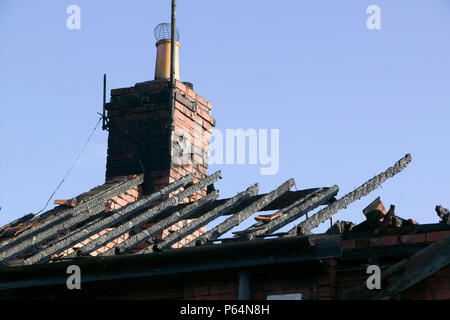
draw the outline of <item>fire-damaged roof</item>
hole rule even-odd
[[[265,194],[258,194],[258,183],[230,198],[217,200],[219,193],[212,185],[222,177],[219,171],[194,184],[195,175],[189,174],[153,193],[142,197],[116,210],[108,211],[105,207],[105,202],[115,196],[144,183],[144,175],[137,175],[116,179],[74,198],[39,216],[28,215],[0,228],[0,261],[4,268],[12,270],[17,265],[47,265],[50,261],[56,268],[57,262],[74,261],[97,261],[109,256],[118,263],[123,258],[141,257],[152,262],[147,272],[163,273],[171,270],[170,262],[176,261],[178,271],[182,268],[201,270],[201,265],[212,268],[212,257],[218,257],[221,268],[228,263],[235,263],[236,255],[242,254],[240,259],[252,259],[249,264],[263,264],[268,261],[272,263],[277,259],[269,249],[277,248],[280,261],[298,261],[320,259],[327,257],[342,256],[342,245],[336,245],[336,239],[342,241],[342,235],[352,233],[369,233],[376,236],[396,233],[401,234],[416,229],[436,229],[436,225],[418,225],[415,221],[395,216],[395,206],[387,211],[378,197],[364,211],[367,220],[356,226],[349,222],[337,221],[326,234],[312,235],[310,231],[353,202],[369,194],[385,181],[403,170],[411,160],[409,153],[391,167],[342,197],[337,198],[338,186],[325,187],[296,191],[289,191],[295,184],[294,179],[290,179],[274,190]],[[227,217],[224,221],[187,243],[180,249],[174,249],[172,245],[222,216]],[[256,216],[254,224],[243,230],[235,232],[233,237],[225,239],[221,237],[258,211],[278,210],[273,214]],[[440,252],[440,259],[428,273],[447,264],[450,258],[448,246],[442,249],[442,243],[437,250],[428,249],[427,261],[431,261],[430,252]],[[442,219],[438,227],[448,231],[448,211],[440,206],[435,209]],[[163,237],[158,237],[162,232],[178,222],[189,219],[189,223]],[[207,195],[195,201],[184,203],[192,194],[207,189]],[[279,232],[282,227],[302,219],[289,231]],[[115,243],[95,257],[89,256],[111,242]],[[350,259],[371,259],[366,256],[355,256]],[[282,256],[283,249],[296,251]],[[310,216],[310,212],[317,208],[320,210]],[[186,257],[197,257],[187,262]],[[70,252],[61,257],[63,251]]]

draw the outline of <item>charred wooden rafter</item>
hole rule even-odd
[[[206,187],[221,178],[221,173],[218,171],[188,188],[174,195],[168,199],[153,207],[143,212],[138,214],[130,220],[117,226],[117,227],[96,239],[91,241],[80,249],[85,254],[89,253],[98,249],[143,223],[147,222],[161,214],[165,210],[176,205],[184,199]]]
[[[435,210],[438,215],[441,219],[441,223],[450,224],[450,212],[449,210],[445,208],[440,205],[439,205],[437,206],[436,206]]]
[[[311,230],[318,226],[323,222],[327,220],[340,210],[346,208],[355,201],[367,195],[376,189],[385,181],[402,171],[411,161],[411,155],[407,154],[404,158],[400,159],[395,165],[389,168],[384,172],[374,177],[353,191],[344,196],[318,212],[308,219],[302,222],[291,230],[289,232],[290,235],[304,235],[310,233]]]
[[[44,241],[49,240],[68,230],[82,221],[104,210],[104,202],[128,190],[137,186],[143,182],[143,176],[139,175],[131,180],[116,184],[115,186],[96,195],[75,207],[60,212],[57,218],[55,218],[36,226],[32,229],[21,234],[12,241],[0,248],[0,262],[5,262],[9,260],[15,255],[31,249],[37,246]]]
[[[184,219],[186,219],[195,212],[218,197],[219,194],[218,191],[213,191],[201,199],[197,201],[192,203],[188,206],[183,208],[181,211],[173,213],[173,214],[148,228],[141,231],[127,239],[123,242],[115,247],[105,252],[100,255],[113,255],[125,251],[125,249],[129,249],[143,242],[147,239],[149,239],[160,233],[165,229]]]
[[[31,213],[29,214],[28,214],[7,224],[0,228],[0,236],[1,238],[6,230],[6,229],[15,227],[22,223],[30,220],[34,218],[36,216],[32,213]]]
[[[370,290],[365,286],[348,290],[344,294],[344,299],[355,300],[355,299],[374,300],[383,300],[390,299],[399,293],[409,288],[433,274],[450,263],[450,236],[449,236],[423,249],[409,258],[398,263],[382,272],[381,277],[381,290]]]
[[[304,215],[308,212],[328,202],[330,198],[334,197],[338,192],[339,188],[336,185],[326,190],[322,190],[305,198],[300,199],[290,206],[280,211],[281,215],[265,224],[253,232],[247,235],[251,239],[259,235],[266,234],[264,233],[270,234],[278,230],[288,224],[296,220]]]
[[[170,248],[171,245],[176,243],[195,231],[204,226],[208,223],[221,216],[224,215],[227,210],[231,210],[240,204],[247,199],[257,194],[258,190],[258,184],[255,184],[244,191],[239,193],[234,197],[230,199],[225,203],[217,207],[191,222],[179,230],[178,230],[164,238],[162,242],[155,245],[155,248],[149,247],[145,249],[138,252],[142,254],[145,253],[149,253],[155,250],[159,251],[160,250]]]
[[[206,243],[211,240],[215,240],[236,226],[256,212],[263,208],[286,192],[295,185],[295,179],[290,179],[275,190],[267,194],[250,205],[246,208],[235,214],[227,219],[226,220],[209,231],[201,235],[199,238],[192,241],[184,246],[192,246],[198,244],[202,244]]]
[[[321,190],[327,190],[328,188],[324,187],[322,188],[314,188],[302,190],[294,191],[289,191],[284,194],[270,203],[266,206],[260,209],[259,211],[266,211],[279,210],[287,207],[296,201],[309,195],[314,194]],[[227,216],[232,215],[239,212],[266,195],[267,194],[259,194],[247,199],[239,205],[224,213]],[[229,198],[220,199],[213,202],[192,215],[192,218],[197,218],[219,206],[227,202]],[[189,204],[181,204],[171,209],[166,213],[169,215],[174,212],[180,210]],[[336,200],[333,196],[328,203],[334,202]]]
[[[135,202],[131,203],[109,216],[91,225],[87,226],[70,236],[57,241],[43,250],[25,260],[25,264],[31,264],[48,261],[53,254],[60,252],[99,232],[104,229],[116,224],[135,214],[152,202],[159,199],[163,196],[178,189],[195,179],[195,175],[189,175],[163,188],[157,192],[143,198]]]

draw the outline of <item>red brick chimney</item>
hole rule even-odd
[[[161,73],[154,72],[159,75],[157,80],[139,83],[132,87],[111,90],[111,100],[106,105],[109,132],[106,177],[107,181],[118,176],[145,173],[146,187],[155,190],[190,173],[196,173],[198,180],[207,177],[209,140],[215,121],[211,116],[211,104],[192,90],[192,84],[175,81],[175,107],[172,111],[169,79],[161,79]],[[159,59],[170,59],[170,55],[158,53],[158,60],[157,65],[167,65],[168,61],[160,61]],[[157,44],[158,50],[162,47],[160,39]]]

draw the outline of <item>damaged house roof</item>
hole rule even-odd
[[[258,194],[258,184],[254,184],[231,198],[218,200],[219,193],[212,185],[222,178],[219,171],[194,184],[195,174],[189,174],[153,193],[137,199],[116,210],[108,210],[105,204],[108,200],[144,183],[144,175],[136,175],[115,179],[67,201],[58,201],[61,205],[38,216],[29,214],[0,228],[0,259],[4,280],[14,274],[13,270],[31,265],[56,265],[65,261],[97,261],[102,258],[118,262],[125,257],[140,257],[152,262],[153,269],[147,271],[157,273],[171,272],[171,268],[179,270],[214,268],[214,262],[222,267],[227,263],[232,264],[243,258],[249,265],[293,260],[312,260],[342,255],[342,234],[368,232],[378,236],[406,229],[425,228],[449,230],[448,210],[439,206],[435,209],[442,220],[440,224],[423,226],[410,219],[403,219],[395,215],[395,207],[386,210],[378,197],[364,211],[367,220],[356,226],[349,222],[337,221],[325,234],[313,235],[310,231],[357,200],[368,195],[388,179],[402,171],[412,161],[409,153],[385,171],[374,177],[344,196],[338,197],[338,185],[297,191],[289,191],[295,184],[294,179],[289,179],[274,190],[265,194]],[[394,266],[390,275],[395,274],[395,270],[427,259],[427,272],[411,273],[408,285],[410,286],[446,265],[450,259],[448,238],[416,252],[410,260]],[[225,220],[177,249],[172,246],[193,232],[224,216]],[[256,216],[254,224],[240,231],[234,232],[231,238],[220,238],[256,213],[269,210],[278,210],[273,214]],[[190,223],[161,237],[161,233],[180,221],[189,219]],[[207,195],[195,201],[183,203],[191,194],[207,189]],[[298,221],[290,231],[278,232],[282,227]],[[14,287],[14,282],[1,282],[0,289]],[[386,296],[391,296],[405,287],[395,286]],[[266,255],[271,248],[276,248],[280,256]],[[295,250],[295,256],[290,253],[283,257],[283,251]],[[186,262],[187,257],[196,257],[194,262]],[[308,214],[317,208],[317,213]],[[340,244],[336,245],[336,239],[340,239]],[[353,297],[350,291],[347,297]]]

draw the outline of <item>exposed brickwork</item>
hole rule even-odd
[[[141,186],[137,186],[137,187],[129,190],[119,195],[112,198],[112,199],[105,202],[106,211],[110,211],[117,210],[126,205],[137,200],[141,197],[143,193],[143,189]]]
[[[337,263],[335,259],[329,259],[323,262],[326,269],[327,274],[319,278],[316,285],[317,291],[317,300],[327,300],[336,299],[336,271],[335,267]]]
[[[327,259],[322,261],[322,268],[319,274],[306,276],[299,274],[291,273],[287,275],[281,270],[258,277],[252,281],[252,300],[266,300],[268,295],[279,295],[301,293],[309,300],[327,300],[342,299],[345,290],[364,286],[368,276],[365,271],[366,263],[362,263],[359,268],[355,265],[349,269],[345,270],[339,269],[339,260]],[[447,266],[399,295],[401,300],[425,300],[429,299],[438,300],[450,299],[450,266]],[[238,279],[226,282],[202,282],[185,284],[184,295],[183,299],[194,300],[234,300],[238,298]],[[428,233],[394,235],[353,240],[349,239],[342,241],[344,250],[359,250],[363,248],[383,248],[389,246],[403,246],[426,242]],[[438,239],[443,237],[447,232],[432,232],[428,238]],[[386,270],[386,266],[381,269]]]
[[[442,231],[430,232],[426,234],[426,241],[429,242],[434,242],[439,241],[447,237],[448,236],[450,236],[450,230],[446,231]]]
[[[369,247],[370,245],[370,239],[358,239],[360,240],[356,240],[356,248],[360,249]]]
[[[425,233],[420,233],[422,234],[418,234],[402,235],[400,238],[401,243],[406,244],[413,244],[422,243],[426,241],[426,237]]]
[[[229,281],[227,282],[199,283],[190,283],[185,285],[184,292],[184,299],[189,300],[238,300],[238,287],[237,282],[233,281]]]
[[[203,227],[187,236],[183,239],[176,243],[171,246],[173,248],[178,248],[182,247],[186,244],[197,238],[202,234],[206,232],[206,227]],[[164,238],[173,232],[178,230],[182,228],[195,219],[189,219],[187,220],[182,220],[168,228],[164,230],[160,236],[162,238]]]
[[[282,264],[270,271],[255,273],[252,279],[252,300],[266,300],[269,295],[301,294],[309,300],[327,300],[342,299],[346,290],[364,286],[368,277],[366,271],[367,261],[361,261],[344,264],[339,259],[323,259],[316,267],[304,266],[300,264],[293,266]],[[238,280],[238,274],[234,270],[224,272],[222,281],[210,280],[209,276],[197,277],[195,281],[187,277],[183,277],[174,284],[164,287],[163,292],[161,287],[155,288],[149,286],[141,292],[133,294],[137,297],[151,299],[167,298],[172,299],[201,300],[237,300],[239,295]],[[402,300],[450,300],[450,266],[447,266],[396,296]],[[378,249],[383,250],[385,245],[390,246],[395,242],[398,247],[414,245],[425,239],[429,233],[418,233],[367,238],[367,245],[376,243],[379,247],[365,248],[369,250]],[[362,251],[357,248],[358,239],[354,241],[347,241],[353,239],[347,239],[342,242],[347,251],[351,250]],[[386,265],[380,260],[382,272],[394,264],[401,261],[406,257],[399,257],[394,260],[390,259]],[[438,238],[445,234],[437,230],[432,237]],[[180,227],[190,221],[182,221],[175,229]],[[170,230],[165,230],[161,237],[169,234]],[[305,270],[309,271],[306,275]]]
[[[123,193],[110,199],[105,202],[105,207],[107,212],[117,210],[125,206],[129,203],[134,202],[140,198],[143,193],[143,189],[141,186],[137,186],[137,187],[130,189]],[[59,253],[54,255],[51,259],[60,258],[72,253],[90,242],[98,238],[108,232],[115,228],[106,228],[98,233],[93,235],[70,248]],[[129,237],[129,233],[125,233],[119,237],[94,252],[91,253],[92,256],[96,256],[123,242]]]
[[[347,250],[356,249],[356,240],[343,240],[342,244],[343,250]]]
[[[450,300],[450,266],[448,265],[440,270],[436,273],[424,280],[418,283],[401,294],[401,299],[406,300]]]
[[[398,239],[398,237],[396,236],[383,236],[385,237],[373,238],[370,241],[370,246],[375,248],[380,247],[394,246],[397,245]]]
[[[350,272],[341,272],[337,274],[336,281],[336,299],[342,299],[343,294],[346,290],[360,287],[364,284],[367,279],[366,273],[362,270],[357,270]]]
[[[207,177],[209,138],[216,121],[211,116],[211,104],[181,82],[176,81],[176,101],[172,120],[171,116],[170,95],[167,81],[152,81],[146,83],[138,84],[133,87],[111,90],[111,102],[106,106],[109,123],[108,152],[106,178],[107,180],[117,176],[141,173],[145,170],[146,178],[156,190],[190,173],[196,173],[198,180]],[[205,194],[205,189],[187,200],[195,200]],[[121,198],[116,202],[121,205]]]
[[[137,84],[133,87],[111,90],[111,102],[106,106],[109,123],[108,150],[106,178],[108,180],[114,177],[140,173],[145,173],[146,186],[156,190],[191,173],[195,173],[197,178],[190,184],[196,183],[208,175],[208,152],[210,136],[216,121],[211,116],[211,104],[184,84],[176,81],[176,90],[175,109],[171,113],[169,85],[168,81],[153,81],[145,83]],[[143,190],[129,190],[107,202],[107,210],[117,210],[128,203],[136,200]],[[171,247],[178,248],[191,241],[207,230],[201,228]],[[171,232],[178,230],[191,220],[180,222],[163,231],[159,237],[163,238]],[[196,201],[206,194],[206,188],[183,200],[183,202]],[[191,185],[187,185],[172,194],[180,192]],[[139,248],[148,245],[144,243]]]
[[[52,255],[52,259],[59,258],[63,257],[74,252],[78,249],[83,247],[83,246],[105,234],[110,231],[114,229],[115,228],[107,228],[98,233],[93,235],[70,248],[60,253],[53,256]],[[130,234],[126,233],[115,239],[106,245],[107,246],[102,247],[91,253],[92,256],[96,256],[104,252],[128,239],[129,235]]]
[[[339,259],[327,259],[322,261],[322,267],[319,273],[307,276],[300,274],[292,273],[286,274],[280,265],[279,271],[260,276],[253,280],[252,287],[252,300],[266,300],[268,295],[279,295],[301,293],[309,300],[327,300],[342,299],[345,290],[364,286],[368,277],[365,270],[367,263],[357,264],[346,270],[339,269]],[[450,266],[447,266],[399,295],[400,300],[450,300]],[[342,241],[344,250],[359,250],[363,248],[372,251],[369,247],[381,249],[385,247],[396,246],[406,246],[424,242],[428,239],[441,239],[447,232],[438,232],[384,236],[356,240],[350,239]],[[238,298],[238,279],[234,281],[222,282],[202,282],[185,284],[184,295],[183,299],[194,300],[234,300]],[[381,265],[383,270],[389,267]],[[395,262],[399,262],[403,259],[399,259]]]
[[[135,202],[137,200],[143,195],[143,189],[140,185],[123,193],[105,202],[106,211],[111,211],[118,210],[129,203]],[[84,240],[70,248],[60,253],[53,256],[52,259],[60,258],[72,253],[78,249],[108,232],[115,229],[113,228],[107,228],[99,232]],[[90,253],[90,255],[95,256],[99,255],[105,252],[126,240],[131,235],[126,233],[108,243],[95,251]],[[179,248],[198,237],[202,234],[206,232],[206,227],[202,227],[173,245],[172,248]],[[175,224],[164,230],[154,238],[163,238],[170,234],[170,233],[180,229],[193,220],[194,219],[182,220]],[[139,249],[139,250],[148,246],[148,243],[144,242],[139,245],[134,249]],[[146,223],[141,225],[141,228],[147,228],[153,225],[153,223]],[[156,205],[158,201],[153,204]]]
[[[434,274],[418,283],[400,294],[400,300],[441,300],[450,299],[450,266],[447,266]],[[367,239],[360,239],[356,240],[356,247],[360,249],[365,248],[368,250],[367,243],[374,249],[382,249],[386,247],[399,246],[411,246],[419,244],[437,242],[450,235],[450,231],[436,231],[434,232],[384,236]],[[365,285],[368,276],[365,272],[365,266],[360,265],[360,269],[356,264],[352,271],[348,271],[338,272],[336,282],[337,299],[342,299],[343,292],[348,289],[357,288]],[[353,244],[352,240],[343,240],[343,250],[352,250]],[[382,268],[384,271],[387,267]],[[397,262],[401,262],[400,258]]]

